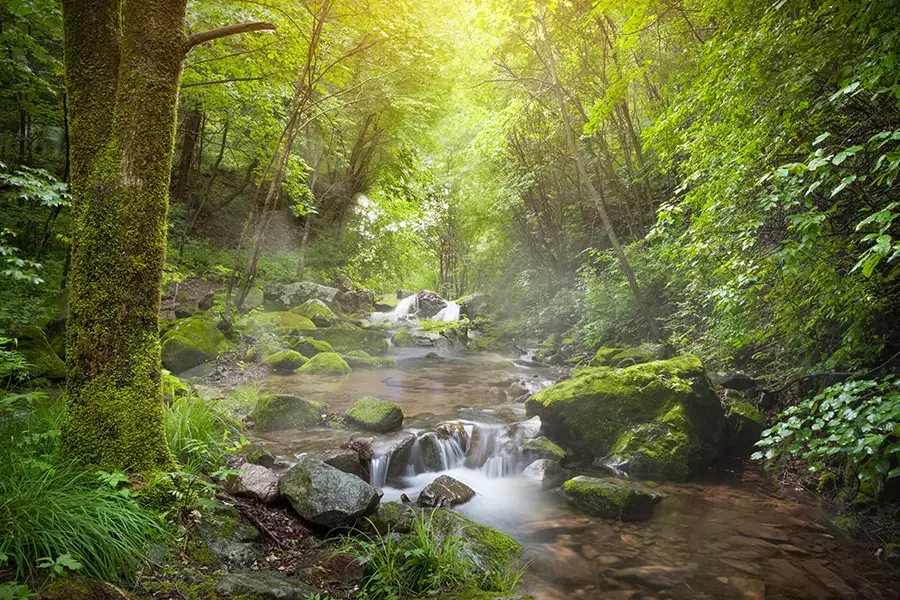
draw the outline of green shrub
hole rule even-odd
[[[900,439],[896,436],[900,428],[900,381],[892,375],[879,380],[848,381],[832,385],[819,394],[787,409],[779,415],[779,422],[764,432],[757,446],[764,449],[754,454],[753,459],[773,462],[788,457],[805,459],[809,472],[819,477],[826,474],[853,475],[860,481],[858,488],[873,500],[885,481],[900,477]]]

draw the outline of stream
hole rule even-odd
[[[390,349],[397,365],[386,369],[357,369],[345,377],[302,375],[268,376],[268,387],[328,404],[331,411],[344,411],[362,396],[374,396],[400,404],[406,415],[404,430],[418,434],[434,430],[440,422],[458,421],[470,436],[477,427],[490,441],[488,455],[465,466],[467,447],[450,439],[442,448],[442,471],[472,487],[477,493],[473,500],[455,508],[462,514],[510,534],[524,545],[520,566],[526,567],[520,590],[539,600],[578,598],[604,599],[791,598],[900,598],[900,581],[887,565],[876,560],[866,548],[827,526],[831,513],[812,497],[776,486],[756,467],[721,472],[688,484],[649,484],[666,496],[649,522],[629,523],[591,517],[572,508],[557,489],[545,489],[520,474],[526,465],[505,449],[506,424],[525,420],[524,404],[508,401],[504,392],[513,380],[522,380],[533,393],[563,376],[559,370],[515,364],[502,356],[439,351],[441,358],[424,357],[432,348]],[[322,428],[309,431],[282,430],[258,435],[278,457],[289,463],[297,453],[335,450],[353,434],[351,430]],[[412,499],[440,473],[423,469],[415,446],[401,476],[385,479],[387,464],[380,465],[376,441],[372,482],[385,491],[383,501],[397,500],[405,493]],[[567,464],[572,475],[610,476],[588,465]],[[392,435],[375,435],[377,441]]]

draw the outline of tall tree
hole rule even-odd
[[[74,456],[93,463],[140,470],[165,467],[170,461],[163,430],[158,319],[166,234],[166,217],[180,73],[185,56],[192,47],[230,34],[274,28],[267,23],[245,23],[187,36],[185,24],[186,0],[63,0],[66,78],[69,120],[74,223],[72,237],[67,352],[69,375],[67,385],[68,411],[62,434],[63,447]]]

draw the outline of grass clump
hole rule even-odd
[[[398,537],[387,528],[383,536],[364,534],[343,537],[338,552],[355,558],[367,564],[367,575],[359,591],[360,600],[402,600],[436,596],[445,593],[460,593],[464,597],[469,594],[477,596],[486,591],[501,595],[513,593],[521,576],[510,568],[477,574],[471,562],[466,559],[465,540],[459,534],[448,534],[433,520],[433,513],[411,511],[410,533]]]
[[[224,462],[224,456],[240,434],[240,424],[230,416],[218,401],[205,399],[190,391],[177,399],[166,407],[165,429],[167,442],[170,449],[187,471],[208,473]]]

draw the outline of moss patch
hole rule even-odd
[[[400,330],[395,333],[392,338],[392,342],[394,346],[399,347],[415,347],[415,342],[411,334],[408,330]]]
[[[462,556],[471,562],[477,571],[484,572],[495,570],[505,571],[512,565],[520,555],[522,551],[522,545],[510,536],[498,530],[471,520],[453,511],[445,509],[435,509],[431,514],[432,524],[441,535],[455,535],[462,538]]]
[[[335,324],[338,319],[334,312],[326,305],[319,300],[311,299],[302,304],[291,309],[290,313],[302,316],[314,323],[318,327],[329,327]]]
[[[292,350],[281,350],[264,357],[263,362],[278,372],[289,372],[302,366],[309,360],[299,352]]]
[[[627,485],[615,483],[600,479],[583,476],[579,476],[565,482],[563,486],[563,492],[572,503],[592,515],[629,521],[645,520],[651,518],[654,505],[662,498],[658,495],[631,487]]]
[[[529,460],[546,459],[559,461],[565,458],[567,454],[565,450],[545,437],[541,436],[527,441],[523,446],[523,452]]]
[[[327,342],[333,347],[334,351],[341,353],[348,353],[355,350],[362,350],[374,356],[379,356],[386,353],[388,345],[384,335],[378,331],[367,330],[347,324],[337,326],[310,330],[297,330],[297,335]]]
[[[227,341],[221,331],[211,322],[202,317],[192,317],[174,322],[162,339],[162,362],[164,367],[173,373],[178,374],[214,358],[227,348]]]
[[[347,420],[352,424],[364,429],[384,433],[399,430],[402,426],[404,419],[404,413],[398,404],[372,397],[364,397],[356,402],[346,413]]]
[[[388,357],[373,357],[366,352],[361,350],[356,350],[343,355],[344,359],[351,368],[364,367],[373,367],[377,368],[388,367],[396,366],[396,360]]]
[[[17,349],[25,358],[29,365],[28,371],[31,376],[36,378],[61,379],[66,378],[66,366],[60,358],[51,347],[44,333],[39,327],[32,325],[27,325],[18,329],[15,334],[18,341]]]
[[[300,373],[316,373],[339,374],[341,375],[350,373],[352,369],[343,359],[340,355],[334,352],[325,352],[314,355],[310,360],[296,371]]]
[[[300,429],[307,429],[319,425],[328,409],[327,405],[321,403],[309,401],[293,395],[281,394],[277,395],[266,395],[260,398],[248,417],[254,422],[256,428],[263,431],[295,428]]]
[[[333,347],[327,342],[322,341],[307,337],[300,337],[291,341],[291,345],[292,349],[308,357],[312,357],[320,353],[330,352],[334,352]]]
[[[681,479],[702,469],[720,455],[724,426],[724,414],[717,398],[710,388],[701,361],[692,355],[652,362],[619,369],[604,367],[583,369],[578,375],[535,394],[525,402],[528,416],[540,415],[552,439],[560,439],[583,453],[599,458],[611,457],[634,475]]]
[[[92,580],[79,575],[72,574],[68,576],[55,579],[38,595],[38,600],[127,600],[128,596],[122,591],[108,583]]]
[[[282,329],[286,328],[291,329],[315,329],[316,325],[307,317],[287,311],[273,311],[259,314],[256,318],[259,324],[270,325],[276,328]]]

